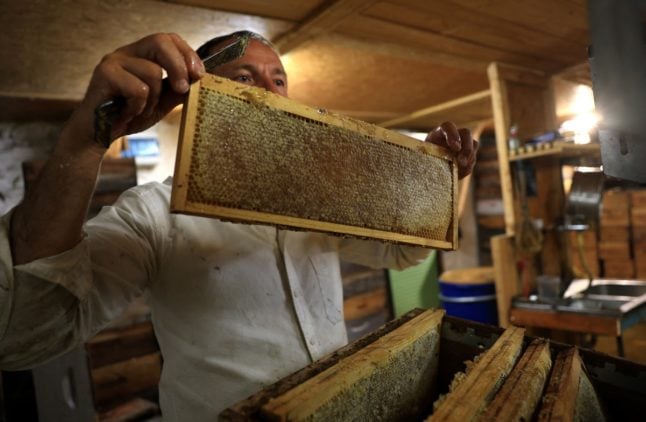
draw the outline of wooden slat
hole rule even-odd
[[[159,351],[159,347],[156,340],[151,322],[146,322],[128,327],[108,330],[104,330],[88,341],[85,346],[89,362],[89,366],[93,369],[126,360],[131,358],[150,354]]]
[[[544,156],[557,155],[560,157],[569,157],[584,156],[599,155],[600,151],[600,144],[574,144],[561,141],[557,141],[549,144],[542,148],[529,151],[527,150],[523,150],[509,158],[510,161],[516,161],[536,158]]]
[[[427,422],[450,421],[460,422],[474,420],[480,416],[501,386],[512,369],[522,350],[524,335],[524,330],[516,327],[509,327],[500,337],[491,348],[485,351],[467,372],[465,377],[459,380],[453,388],[439,403],[435,408]]]
[[[479,92],[419,110],[413,112],[407,115],[388,120],[380,123],[381,127],[408,127],[416,121],[423,119],[427,121],[432,119],[440,124],[445,121],[442,117],[432,117],[436,115],[441,116],[447,114],[461,114],[461,110],[477,104],[478,110],[484,109],[484,113],[476,118],[471,114],[466,121],[472,121],[480,119],[486,119],[491,117],[491,90],[485,90]],[[456,122],[456,118],[451,118],[451,121]],[[465,121],[465,118],[457,118],[459,120]]]
[[[451,224],[457,210],[457,169],[454,156],[447,150],[428,143],[424,143],[392,131],[365,123],[311,108],[261,89],[247,86],[208,74],[199,82],[192,86],[182,123],[181,134],[182,141],[178,155],[171,202],[171,211],[211,216],[232,220],[295,227],[304,229],[379,239],[444,249],[457,247],[457,226]],[[198,115],[198,99],[201,88],[220,98],[234,97],[243,101],[235,101],[236,106],[245,107],[249,113],[272,112],[272,122],[279,116],[291,120],[292,125],[303,125],[298,139],[292,139],[296,143],[308,142],[303,136],[322,136],[320,132],[307,134],[306,122],[319,122],[330,129],[347,131],[346,137],[352,133],[368,142],[376,142],[392,153],[401,153],[400,146],[413,151],[423,160],[436,160],[442,174],[437,176],[433,196],[446,198],[440,202],[429,202],[433,209],[444,210],[433,215],[425,214],[429,228],[420,226],[423,222],[415,220],[416,232],[409,234],[370,227],[367,222],[363,226],[324,221],[308,216],[294,216],[295,210],[290,214],[281,215],[277,213],[249,208],[219,205],[218,198],[199,198],[189,197],[193,162],[192,154],[196,128],[202,120]],[[335,180],[337,189],[358,183],[356,176],[350,181],[338,167],[334,174],[318,175]],[[391,209],[402,212],[406,204],[417,207],[421,199],[418,195],[412,203],[405,194],[398,194],[397,207]],[[398,185],[397,192],[405,188],[406,183],[421,183],[413,178]],[[330,207],[339,206],[327,199],[320,199]],[[448,191],[438,192],[438,183],[443,183]],[[266,125],[255,127],[259,133],[266,132]],[[239,144],[229,145],[223,140],[223,148],[234,148]],[[434,163],[429,161],[423,166],[425,171]],[[439,233],[423,237],[415,233],[432,233]],[[238,178],[239,174],[230,174],[226,177]],[[264,175],[269,181],[273,180],[273,175]],[[297,162],[290,162],[295,168],[299,168]],[[309,146],[302,154],[312,150]],[[389,173],[388,180],[394,180]],[[325,183],[319,180],[311,183]],[[304,188],[297,195],[306,192]],[[416,212],[411,208],[407,213]],[[384,160],[388,156],[384,150]],[[387,216],[392,219],[396,216]]]
[[[303,19],[323,3],[326,0],[274,0],[270,1],[264,0],[238,0],[234,1],[226,0],[166,0],[169,2],[191,6],[237,13],[295,21],[299,21]]]
[[[566,422],[575,420],[576,399],[579,386],[579,379],[581,375],[581,367],[582,363],[576,348],[571,349],[560,352],[555,361],[553,369],[537,420],[542,421],[561,421]]]
[[[139,393],[156,389],[161,375],[161,354],[158,352],[152,354],[146,355],[98,368],[91,371],[91,377],[96,405],[100,408],[113,403],[129,399]]]
[[[379,0],[337,0],[328,6],[317,12],[303,21],[294,29],[282,35],[275,40],[275,44],[283,55],[296,48],[308,40],[320,34],[333,31],[342,21],[350,18],[354,15],[369,7]]]
[[[380,287],[370,292],[359,294],[345,300],[344,301],[344,315],[346,320],[353,320],[365,317],[369,315],[377,313],[387,308],[387,292],[385,287]]]
[[[530,421],[540,401],[552,365],[549,344],[547,340],[537,339],[530,344],[496,396],[488,407],[481,420],[486,421]]]
[[[597,421],[602,422],[606,420],[601,404],[594,388],[583,367],[583,363],[577,348],[573,347],[562,351],[557,355],[547,388],[543,398],[541,407],[536,420],[540,422],[555,421],[569,422],[574,421]]]
[[[342,415],[345,420],[369,420],[375,416],[373,409],[378,409],[380,420],[404,419],[419,416],[420,406],[424,396],[430,394],[437,371],[441,320],[444,311],[434,310],[422,314],[364,348],[279,397],[270,400],[262,407],[263,415],[274,420],[338,420]]]
[[[154,420],[154,416],[159,415],[159,407],[156,403],[140,398],[136,398],[107,411],[98,415],[98,420],[101,422],[125,422],[143,420]]]

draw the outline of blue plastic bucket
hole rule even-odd
[[[492,325],[498,325],[498,319],[495,288],[492,267],[478,267],[465,269],[446,271],[439,277],[440,300],[443,307],[448,315]]]

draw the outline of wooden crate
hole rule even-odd
[[[622,261],[627,260],[631,258],[631,250],[629,241],[623,242],[619,241],[619,242],[612,241],[602,242],[604,241],[598,243],[598,249],[599,257],[604,260],[617,260]]]
[[[634,227],[646,227],[646,208],[633,208],[631,211],[631,225]]]
[[[637,208],[646,209],[646,189],[639,189],[630,191],[630,200],[632,208]]]
[[[219,421],[302,420],[431,420],[531,420],[531,416],[540,413],[547,415],[544,420],[572,420],[592,414],[605,416],[610,420],[629,420],[642,409],[646,394],[646,366],[584,349],[525,335],[523,330],[515,327],[505,330],[447,316],[438,317],[438,311],[417,309],[385,325],[377,331],[356,341],[226,409],[220,414]]]
[[[98,412],[108,412],[134,398],[156,396],[158,383],[161,375],[162,364],[160,351],[150,322],[144,322],[134,325],[104,330],[85,344],[95,404]]]
[[[603,261],[604,269],[604,278],[622,278],[631,279],[635,277],[635,262],[631,259],[612,259]]]
[[[601,207],[600,222],[601,228],[608,227],[628,227],[630,224],[630,197],[627,191],[617,189],[605,191],[603,194]]]
[[[171,199],[171,211],[214,217],[227,220],[257,224],[266,224],[452,250],[457,247],[457,164],[448,150],[370,124],[306,106],[258,88],[207,75],[192,87],[183,111],[180,139]]]
[[[628,226],[619,226],[615,227],[609,226],[602,226],[599,231],[600,233],[600,242],[617,242],[622,243],[629,244],[630,238],[630,230]]]

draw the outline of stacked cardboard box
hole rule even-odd
[[[600,277],[600,271],[599,258],[597,250],[598,246],[596,230],[588,230],[581,232],[568,232],[569,258],[571,267],[576,278],[585,278],[589,277],[580,256],[578,249],[578,237],[581,237],[582,242],[583,258],[589,270],[595,278]]]
[[[635,278],[634,264],[631,253],[630,232],[630,195],[628,191],[612,189],[604,192],[602,202],[600,222],[600,239],[598,249],[599,257],[603,261],[604,277],[609,278]]]
[[[639,190],[634,190],[630,192],[631,200],[631,220],[632,242],[636,273],[636,278],[646,280],[646,188]]]

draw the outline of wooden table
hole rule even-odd
[[[588,334],[614,336],[617,342],[618,355],[624,358],[624,348],[622,335],[624,331],[641,321],[646,319],[646,305],[639,306],[627,313],[613,315],[607,314],[589,314],[551,309],[535,309],[511,306],[510,313],[510,322],[517,326],[542,328],[575,332]]]

